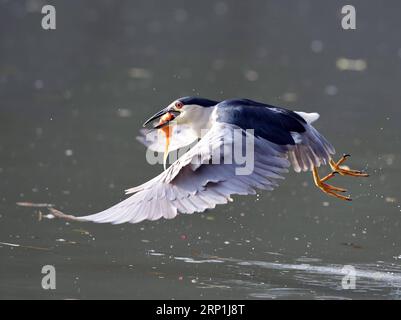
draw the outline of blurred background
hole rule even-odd
[[[51,1],[56,9],[56,30],[43,30],[41,26],[43,0],[0,1],[0,299],[69,299],[107,298],[144,299],[268,299],[272,298],[295,299],[399,299],[401,286],[400,177],[401,23],[399,1],[331,1],[305,0],[188,2],[184,1]],[[101,210],[123,199],[123,190],[148,180],[162,171],[162,165],[150,166],[145,160],[145,149],[135,138],[144,120],[176,98],[189,95],[197,95],[217,100],[242,97],[303,111],[321,113],[316,126],[335,146],[339,156],[344,153],[353,154],[348,163],[351,168],[367,170],[371,175],[368,179],[336,178],[333,184],[347,187],[355,200],[350,204],[330,198],[315,188],[310,173],[289,173],[278,190],[247,197],[236,197],[233,203],[202,214],[179,216],[175,219],[120,226],[76,223],[47,218],[46,208],[18,207],[17,202],[49,203],[68,213],[83,215]],[[57,273],[57,290],[45,290],[41,288],[42,265],[54,265]],[[356,7],[356,30],[343,30],[341,8],[348,3]],[[344,264],[356,268],[356,289],[344,290],[341,285]]]

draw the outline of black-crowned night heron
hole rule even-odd
[[[160,120],[145,140],[143,136],[140,140],[152,150],[166,153],[186,147],[198,139],[197,143],[160,174],[151,180],[139,186],[126,190],[126,194],[134,194],[110,208],[95,214],[79,217],[64,214],[54,209],[51,209],[56,216],[75,220],[117,224],[126,222],[135,223],[145,220],[156,220],[162,217],[170,219],[181,213],[201,212],[232,200],[231,195],[255,194],[257,189],[271,190],[278,185],[276,180],[283,179],[282,174],[288,172],[288,167],[292,166],[296,172],[312,171],[315,184],[325,193],[343,200],[352,200],[341,193],[347,190],[325,183],[336,174],[360,177],[368,175],[360,171],[351,170],[342,166],[348,155],[344,155],[338,162],[333,160],[334,148],[311,124],[320,117],[317,113],[297,112],[246,99],[233,99],[220,102],[196,97],[184,97],[176,100],[146,121],[145,125],[156,120]],[[235,156],[235,145],[248,138],[252,143],[251,149],[252,171],[240,174],[238,170],[242,166]],[[319,176],[317,167],[330,164],[332,172],[323,178]],[[161,129],[164,133],[163,140],[157,133]],[[246,149],[241,142],[240,154]]]

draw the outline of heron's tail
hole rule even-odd
[[[319,114],[315,112],[313,113],[299,112],[295,111],[295,113],[302,117],[307,123],[308,124],[312,124],[314,122],[319,119],[320,115]]]

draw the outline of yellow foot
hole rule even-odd
[[[343,167],[341,167],[341,164],[344,163],[347,158],[351,156],[348,154],[346,154],[342,156],[340,160],[336,162],[331,159],[329,164],[334,172],[338,172],[341,175],[347,175],[357,177],[366,177],[370,176],[368,174],[358,170],[355,170],[347,169]]]
[[[324,183],[326,181],[334,177],[337,172],[335,171],[322,178],[319,177],[318,171],[316,167],[314,167],[313,170],[313,176],[315,184],[315,185],[325,193],[332,196],[336,197],[342,200],[350,201],[352,200],[351,198],[337,193],[338,192],[346,192],[346,189],[341,188],[337,187]]]

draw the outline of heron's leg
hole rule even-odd
[[[337,173],[336,171],[332,171],[332,172],[319,180],[322,182],[324,182],[330,179],[336,175],[334,174],[338,174]]]
[[[345,154],[336,162],[333,160],[331,158],[329,163],[332,169],[332,170],[337,172],[341,175],[347,175],[357,177],[366,177],[370,176],[368,174],[358,170],[344,169],[346,168],[341,167],[341,164],[344,163],[347,158],[351,156],[349,154]]]
[[[344,192],[347,190],[342,188],[332,186],[328,184],[324,183],[324,181],[326,181],[330,179],[334,176],[336,172],[333,172],[323,178],[320,178],[319,176],[317,167],[313,167],[313,176],[315,185],[325,193],[343,200],[351,201],[351,198],[346,196],[341,195],[335,192],[336,191],[340,192]]]

